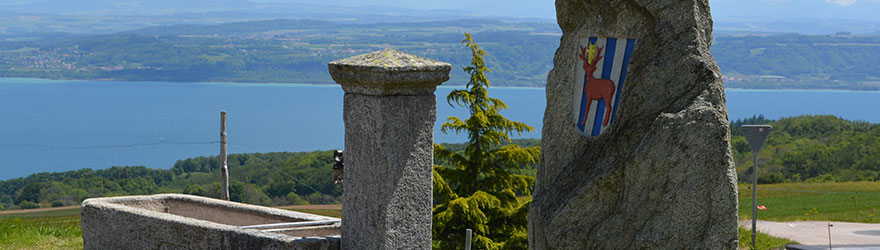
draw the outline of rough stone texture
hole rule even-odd
[[[547,83],[547,107],[544,119],[541,164],[529,216],[529,241],[532,249],[735,249],[737,245],[737,214],[736,177],[730,149],[728,117],[720,71],[710,51],[712,21],[707,0],[556,0],[557,19],[563,33]],[[591,36],[637,38],[616,120],[601,136],[590,138],[580,136],[572,121],[574,70],[582,65],[577,55],[578,41]]]
[[[355,93],[372,95],[419,94],[433,94],[435,87],[449,79],[450,64],[403,53],[390,49],[383,50],[330,62],[328,66],[331,76],[348,93]]]
[[[253,229],[243,229],[238,226],[256,225],[274,223],[309,221],[338,220],[333,218],[278,209],[250,205],[189,195],[163,194],[159,195],[86,199],[82,205],[82,224],[84,249],[286,249],[321,250],[340,249],[340,226],[338,222],[332,225],[297,228],[279,232],[265,232]]]
[[[431,249],[432,180],[433,152],[433,127],[436,120],[436,98],[433,93],[437,85],[448,79],[451,65],[390,50],[386,50],[331,62],[329,66],[331,76],[344,88],[345,156],[343,206],[342,249]]]
[[[343,212],[343,249],[429,249],[431,245],[431,223],[433,144],[433,127],[436,117],[435,110],[436,98],[432,95],[385,97],[346,93],[344,103],[344,111],[346,131]]]

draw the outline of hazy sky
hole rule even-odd
[[[714,18],[723,18],[753,16],[758,16],[788,18],[830,18],[851,19],[880,20],[880,0],[710,0],[710,4]]]
[[[749,17],[758,16],[789,18],[836,18],[880,20],[880,0],[710,0],[710,5],[715,18]],[[387,5],[415,9],[446,9],[465,10],[492,15],[549,18],[555,19],[555,9],[554,0],[370,0],[370,5]],[[364,5],[365,1],[359,0],[297,0],[303,2],[344,5],[349,6]],[[274,1],[279,2],[279,0],[257,0],[254,2],[265,1]]]
[[[880,21],[880,0],[709,0],[714,18],[720,19],[739,17],[819,18],[835,18],[860,19]],[[352,7],[368,6],[389,6],[401,8],[420,10],[443,9],[456,10],[493,16],[540,18],[555,19],[555,11],[554,0],[365,0],[224,0],[224,2],[246,1],[257,2],[272,2],[303,3]],[[75,0],[87,2],[106,2],[117,3],[122,2],[141,3],[148,2],[174,5],[174,0]],[[26,3],[46,4],[55,1],[72,1],[70,0],[0,0],[0,7]]]

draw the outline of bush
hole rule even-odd
[[[201,185],[193,184],[189,184],[184,188],[183,193],[185,194],[201,196],[206,196],[207,192],[206,191]]]
[[[816,183],[833,182],[837,182],[837,178],[830,174],[823,174],[818,176],[807,179],[805,182],[810,183]]]
[[[15,202],[20,204],[24,201],[30,201],[35,203],[39,201],[40,194],[45,188],[46,190],[46,185],[40,182],[31,182],[26,185],[19,190],[15,198]]]
[[[24,200],[26,201],[22,201],[19,205],[21,209],[29,209],[40,208],[40,205],[35,202],[30,201],[28,200]]]
[[[336,200],[331,196],[324,195],[316,192],[306,195],[305,200],[310,204],[332,204],[336,202]]]
[[[796,174],[792,174],[789,178],[789,182],[799,182],[804,181],[799,173],[794,173]]]
[[[838,178],[838,181],[852,181],[856,182],[863,181],[876,181],[879,174],[878,171],[870,170],[862,170],[842,169],[844,170],[839,170],[834,173],[834,176]]]
[[[773,173],[771,174],[763,175],[759,175],[757,182],[760,184],[774,184],[783,182],[783,177],[781,173]]]
[[[290,205],[309,205],[310,203],[306,200],[301,197],[294,192],[291,192],[287,194],[287,200]]]
[[[53,201],[51,204],[52,207],[61,207],[65,205],[63,202],[59,201]]]
[[[230,183],[229,188],[229,200],[231,201],[240,202],[244,202],[245,194],[244,195],[245,187],[245,183],[235,181]]]

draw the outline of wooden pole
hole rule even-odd
[[[221,122],[220,145],[220,154],[221,174],[221,199],[225,200],[229,200],[229,180],[228,176],[227,155],[227,144],[226,121],[226,112],[221,110]]]

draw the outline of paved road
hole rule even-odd
[[[790,239],[799,242],[803,247],[799,249],[827,249],[829,241],[829,222],[833,225],[830,232],[833,249],[880,249],[880,224],[857,223],[843,222],[815,221],[780,222],[764,221],[758,220],[757,225],[758,231],[777,237]],[[744,228],[751,230],[751,221],[741,221],[740,225]]]

